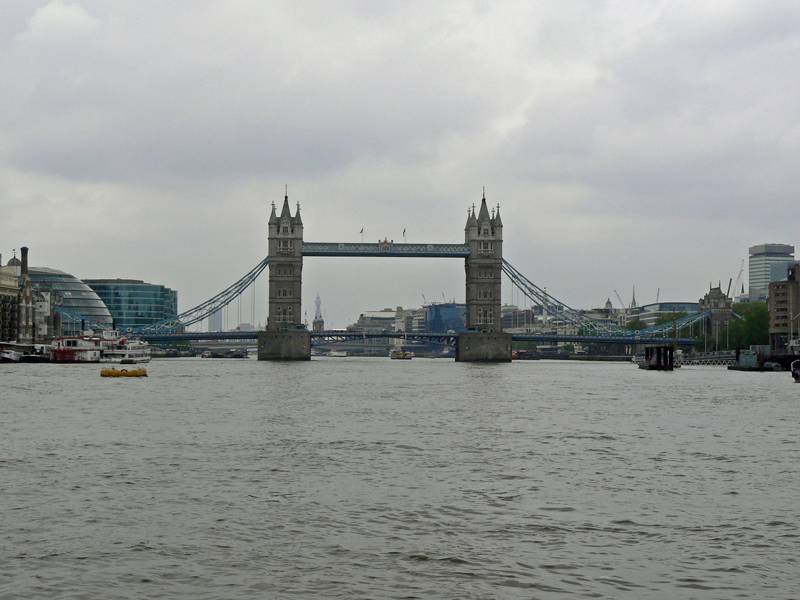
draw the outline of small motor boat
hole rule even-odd
[[[148,375],[147,370],[141,366],[140,368],[130,369],[105,368],[101,370],[101,377],[147,377]]]

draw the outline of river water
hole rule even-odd
[[[800,428],[800,390],[787,373],[739,373],[711,367],[684,368],[673,373],[642,372],[631,365],[536,361],[499,365],[456,364],[443,359],[403,361],[349,358],[296,364],[197,359],[153,361],[148,379],[100,379],[98,365],[0,365],[0,598],[557,598],[797,598],[800,591]]]

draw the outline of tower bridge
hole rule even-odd
[[[710,319],[713,312],[706,310],[639,331],[630,331],[619,325],[593,319],[564,303],[528,278],[503,257],[503,227],[499,205],[490,211],[484,194],[477,212],[473,206],[467,213],[463,243],[399,243],[386,239],[368,243],[305,241],[299,203],[293,215],[286,195],[279,215],[274,204],[267,224],[268,255],[237,281],[207,300],[173,317],[133,332],[146,340],[159,343],[193,340],[258,340],[259,358],[265,360],[308,360],[312,343],[371,337],[401,337],[439,341],[456,346],[456,361],[510,361],[512,341],[593,343],[641,346],[669,342],[682,346],[691,346],[691,338],[680,337],[681,332]],[[310,333],[301,322],[302,270],[305,257],[457,258],[464,261],[467,331],[459,334],[430,332],[423,334],[389,333],[369,334],[325,330],[319,309],[314,321],[314,331]],[[267,330],[258,332],[187,332],[186,328],[199,322],[238,299],[267,268],[269,275]],[[571,326],[574,333],[569,335],[512,335],[501,330],[501,278],[503,274],[530,301]]]
[[[268,223],[268,252],[269,272],[268,317],[266,330],[258,334],[258,356],[260,360],[310,360],[311,336],[301,322],[302,274],[304,257],[424,257],[464,259],[466,288],[466,332],[459,335],[456,342],[456,361],[504,362],[511,360],[511,335],[501,331],[501,282],[503,271],[503,227],[499,205],[490,211],[484,194],[477,215],[474,206],[468,213],[464,233],[465,243],[441,243],[417,244],[397,243],[387,239],[373,243],[305,242],[299,202],[293,215],[286,195],[279,215],[273,203]]]

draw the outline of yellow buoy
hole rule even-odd
[[[101,377],[146,377],[148,376],[146,368],[141,367],[140,368],[130,369],[103,368],[101,371]]]

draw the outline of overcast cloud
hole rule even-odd
[[[800,187],[800,5],[794,0],[767,2],[379,2],[375,1],[321,2],[89,0],[15,1],[0,5],[0,248],[6,260],[12,248],[29,244],[33,263],[63,269],[81,277],[136,277],[177,288],[182,309],[198,303],[235,280],[266,254],[265,219],[270,201],[280,202],[287,182],[292,204],[301,201],[307,241],[357,241],[363,226],[366,239],[400,238],[405,227],[410,241],[461,241],[467,206],[479,200],[483,184],[491,204],[501,203],[508,259],[531,278],[574,306],[600,305],[618,289],[627,300],[635,283],[638,301],[671,300],[696,300],[712,281],[735,277],[749,245],[770,241],[800,244],[797,191]],[[449,297],[464,300],[463,265],[460,261],[307,259],[303,307],[313,314],[313,296],[320,292],[329,324],[343,327],[363,310]],[[257,320],[264,321],[265,284],[257,286]],[[505,285],[505,301],[518,300]],[[242,318],[250,320],[249,297]]]

